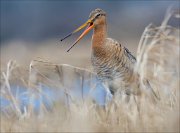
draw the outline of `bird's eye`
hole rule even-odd
[[[99,14],[95,17],[98,17],[102,14]]]

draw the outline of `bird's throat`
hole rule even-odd
[[[101,47],[104,47],[102,46],[106,43],[105,42],[107,35],[107,29],[106,24],[102,24],[104,25],[99,25],[94,27],[94,30],[92,38],[92,47],[93,49]]]

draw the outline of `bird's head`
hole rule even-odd
[[[106,20],[106,14],[103,10],[98,8],[98,9],[93,10],[90,14],[89,16],[89,20],[91,20],[91,22],[94,26],[95,27],[100,25],[105,24]]]
[[[79,31],[87,26],[87,28],[85,30],[79,37],[71,46],[67,51],[68,52],[69,52],[71,48],[81,40],[87,33],[95,27],[95,28],[106,23],[106,13],[101,9],[98,8],[94,10],[90,13],[89,18],[85,23],[71,33],[66,36],[62,39],[60,40],[62,41],[73,34]]]

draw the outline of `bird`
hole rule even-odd
[[[112,95],[115,95],[118,91],[119,90],[124,92],[125,94],[130,95],[132,94],[137,95],[141,95],[141,92],[140,75],[136,72],[134,70],[136,63],[137,62],[135,56],[124,46],[120,43],[114,39],[108,37],[107,30],[107,17],[106,12],[99,8],[97,8],[90,13],[89,18],[85,23],[62,39],[60,40],[62,41],[77,32],[86,27],[85,31],[81,34],[77,40],[73,43],[67,51],[68,52],[91,30],[93,29],[91,52],[91,60],[94,71],[97,75],[98,79],[103,83],[105,87],[109,89]],[[157,96],[147,79],[143,79],[143,82],[154,96],[157,97]]]

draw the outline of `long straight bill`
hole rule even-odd
[[[62,41],[69,37],[75,33],[79,31],[85,27],[88,26],[86,25],[90,23],[90,20],[88,20],[88,21],[75,30],[67,35],[63,38],[60,40]]]
[[[67,51],[68,53],[72,48],[73,47],[80,41],[78,40],[81,40],[94,26],[94,24],[93,24],[89,25],[89,26],[79,37],[70,47]]]

